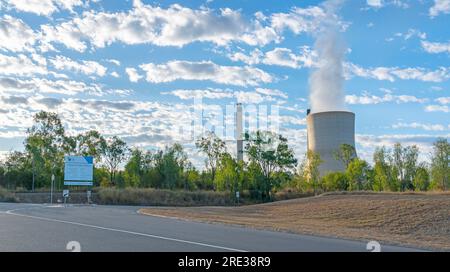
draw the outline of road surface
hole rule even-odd
[[[67,251],[66,246],[71,241],[77,241],[81,247],[81,251],[114,251],[151,252],[186,251],[191,252],[202,251],[248,251],[252,252],[269,251],[366,251],[366,242],[346,240],[259,230],[216,224],[200,223],[174,219],[142,215],[137,213],[138,207],[123,206],[77,205],[53,205],[0,203],[0,251],[42,251],[49,252]],[[413,251],[416,249],[382,245],[381,251]]]

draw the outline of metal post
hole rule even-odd
[[[51,191],[50,196],[51,200],[51,204],[53,204],[53,191],[54,181],[55,177],[54,174],[52,174],[51,179]]]
[[[90,201],[91,197],[91,191],[89,187],[88,186],[87,193],[87,203],[90,204],[91,203],[91,199]]]
[[[32,172],[33,170],[32,179],[32,192],[36,191],[35,190],[35,158],[33,153],[32,169],[33,167]]]

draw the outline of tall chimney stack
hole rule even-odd
[[[243,137],[242,133],[243,127],[242,108],[242,104],[241,103],[237,103],[236,106],[236,130],[237,150],[237,161],[243,161]]]

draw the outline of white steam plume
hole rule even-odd
[[[335,12],[341,5],[343,1],[326,1],[323,6],[327,15],[325,20],[321,22],[321,26],[316,36],[315,49],[318,55],[317,69],[313,71],[309,78],[310,88],[310,96],[311,112],[333,111],[346,110],[345,103],[345,96],[343,88],[344,83],[343,64],[346,49],[339,28],[339,17],[337,17]]]

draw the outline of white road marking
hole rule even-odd
[[[153,238],[170,241],[176,242],[196,245],[213,248],[225,250],[229,251],[244,252],[248,251],[244,250],[232,248],[215,245],[192,241],[173,238],[168,237],[137,232],[118,229],[99,226],[70,221],[61,220],[43,217],[27,215],[19,214],[13,212],[20,209],[15,209],[4,212],[7,214],[17,216],[45,221],[61,223],[86,227],[110,231],[123,233],[141,236]]]

